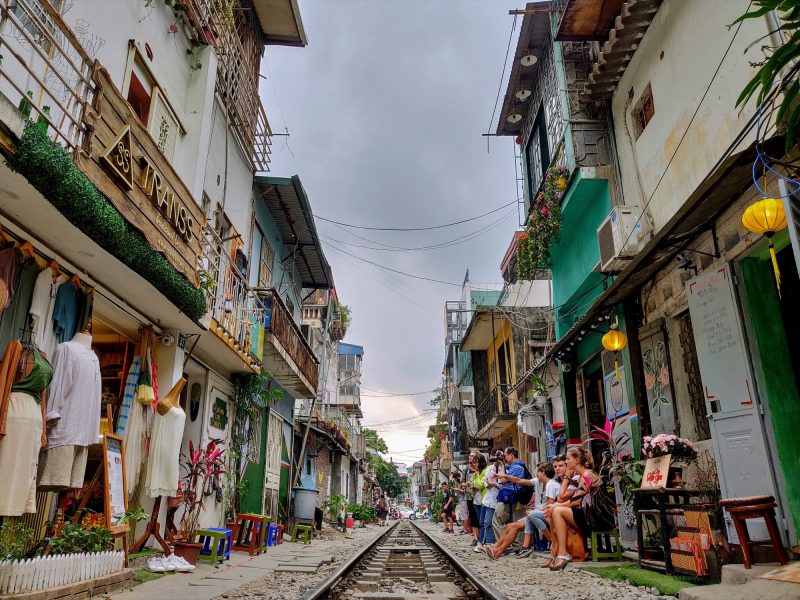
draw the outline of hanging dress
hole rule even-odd
[[[6,428],[6,434],[0,438],[0,471],[3,485],[0,489],[0,516],[19,516],[23,514],[36,512],[35,494],[36,490],[36,477],[42,441],[43,426],[41,400],[42,391],[50,384],[54,370],[38,348],[32,347],[31,351],[33,362],[28,375],[12,385],[8,400]]]
[[[177,492],[180,475],[179,462],[185,419],[185,413],[181,408],[172,406],[164,416],[156,414],[152,432],[145,481],[145,493],[152,498],[174,496]]]

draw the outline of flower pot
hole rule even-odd
[[[188,562],[193,565],[196,565],[203,545],[199,543],[191,543],[180,541],[175,541],[173,550],[176,555],[184,558]]]
[[[355,520],[354,521],[354,527],[356,528],[360,528],[364,526],[362,521],[357,519]]]

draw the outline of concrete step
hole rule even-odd
[[[754,579],[742,584],[722,584],[684,588],[679,594],[679,600],[800,600],[800,585],[786,582],[761,579]]]
[[[744,584],[771,570],[780,567],[779,563],[754,564],[750,569],[745,569],[743,564],[732,564],[724,565],[721,570],[721,583],[725,584],[738,585]]]

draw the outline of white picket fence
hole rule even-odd
[[[101,577],[122,571],[124,567],[124,553],[120,551],[107,551],[98,553],[86,553],[62,555],[54,555],[19,561],[0,561],[0,595],[20,593],[43,590],[54,587]]]

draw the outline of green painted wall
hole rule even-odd
[[[789,504],[796,530],[800,530],[800,479],[797,475],[800,464],[800,445],[796,442],[800,429],[800,399],[785,334],[785,329],[778,302],[774,278],[769,258],[752,257],[741,261],[741,271],[745,293],[744,313],[748,316],[754,333],[753,353],[756,369],[761,375],[762,392],[766,395],[766,402],[769,407],[780,466],[783,472]]]
[[[261,514],[263,509],[262,502],[265,471],[267,432],[267,411],[262,409],[261,420],[260,447],[259,454],[260,461],[256,464],[250,463],[245,469],[244,476],[244,480],[249,482],[248,489],[241,501],[241,512],[250,513]]]
[[[603,275],[593,271],[599,260],[599,248],[597,238],[597,228],[611,211],[611,200],[607,179],[584,179],[578,170],[562,204],[562,218],[560,242],[552,247],[551,256],[554,302],[557,309],[556,333],[559,340],[569,328],[590,306],[594,298],[602,292],[602,286],[598,284],[603,280]]]

